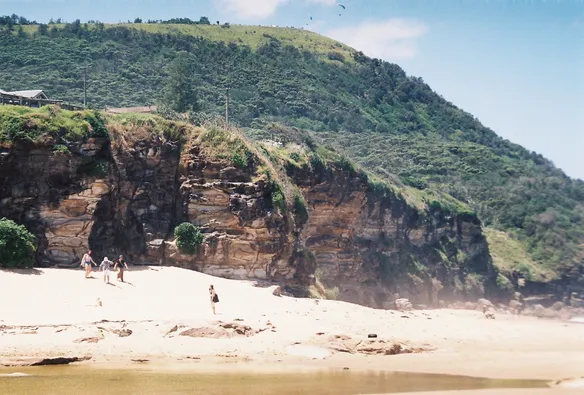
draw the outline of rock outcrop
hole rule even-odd
[[[72,357],[48,357],[14,358],[10,359],[0,360],[0,366],[9,367],[39,366],[56,365],[67,365],[67,364],[89,360],[93,357],[89,356],[83,356],[79,357],[76,356]]]
[[[376,307],[393,308],[400,294],[415,303],[438,307],[439,298],[465,299],[465,294],[475,299],[484,295],[485,290],[478,277],[492,282],[495,275],[489,255],[487,242],[481,231],[481,224],[475,217],[468,215],[454,215],[435,209],[425,216],[406,203],[405,199],[387,191],[382,194],[375,193],[367,181],[350,171],[334,168],[316,174],[305,168],[301,170],[293,169],[288,173],[300,186],[309,207],[309,219],[303,230],[302,236],[307,249],[313,254],[324,286],[338,286],[341,299]],[[468,266],[472,261],[472,269]]]
[[[80,144],[72,144],[69,148],[70,154],[60,154],[53,152],[51,146],[37,145],[23,141],[18,141],[9,149],[0,149],[0,217],[6,217],[24,225],[37,236],[39,243],[37,262],[42,265],[70,265],[79,264],[81,258],[88,248],[90,236],[94,228],[96,207],[110,188],[108,180],[103,178],[108,174],[108,140],[95,138]]]
[[[173,243],[166,243],[166,262],[176,265],[197,270],[214,275],[231,278],[290,279],[294,276],[295,271],[293,266],[289,265],[290,251],[293,240],[289,231],[288,219],[273,208],[271,200],[272,188],[262,180],[254,181],[255,168],[239,169],[209,158],[201,151],[201,147],[195,144],[186,148],[181,158],[180,213],[181,221],[188,221],[204,229],[207,234],[205,243],[196,256],[183,256]]]
[[[400,298],[395,300],[395,306],[397,310],[404,312],[413,310],[413,306],[409,300],[404,298]]]
[[[224,155],[209,154],[214,148],[196,138],[184,138],[187,133],[198,133],[186,126],[173,138],[169,133],[151,132],[147,126],[128,123],[111,129],[108,138],[91,138],[79,143],[67,143],[68,152],[53,151],[54,142],[34,143],[19,141],[0,149],[0,215],[24,224],[39,240],[37,263],[41,265],[76,266],[85,250],[92,249],[96,260],[123,253],[132,264],[176,265],[223,277],[261,279],[276,282],[286,291],[302,292],[316,277],[327,289],[338,288],[338,298],[380,308],[394,308],[396,299],[405,298],[415,304],[438,306],[439,300],[471,298],[475,300],[489,291],[483,286],[494,281],[494,274],[480,222],[472,215],[458,215],[439,209],[422,212],[407,203],[406,199],[390,190],[377,191],[358,173],[332,165],[325,168],[300,167],[287,169],[288,183],[298,189],[307,205],[304,214],[298,213],[290,201],[287,209],[276,208],[273,199],[277,185],[266,175],[267,161],[252,153],[246,165],[237,164]],[[173,230],[178,224],[188,221],[200,227],[206,236],[196,255],[184,255],[174,243]]]

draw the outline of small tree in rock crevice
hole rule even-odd
[[[0,267],[13,268],[21,268],[32,267],[34,263],[36,247],[35,242],[35,236],[26,229],[23,225],[19,225],[13,221],[3,218],[0,221]]]
[[[187,254],[195,254],[197,251],[199,246],[202,244],[204,237],[200,230],[200,228],[188,222],[184,222],[176,227],[174,231],[174,236],[175,236],[177,245],[180,251]]]

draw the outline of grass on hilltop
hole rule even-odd
[[[48,142],[63,139],[70,142],[81,140],[88,137],[105,137],[107,133],[104,120],[100,113],[88,110],[78,111],[63,110],[57,106],[45,106],[39,109],[21,106],[3,105],[0,109],[0,145],[9,146],[16,140],[26,140],[37,143],[44,140]]]
[[[246,45],[254,50],[267,43],[273,38],[278,40],[284,45],[290,45],[299,49],[322,55],[322,60],[331,61],[328,55],[332,53],[340,54],[344,62],[353,62],[355,50],[339,42],[309,30],[291,27],[281,27],[241,25],[231,25],[227,27],[223,25],[181,24],[139,23],[119,23],[117,24],[105,24],[105,28],[120,26],[142,30],[150,33],[169,34],[180,34],[199,37],[218,42],[233,43],[239,45]],[[27,25],[22,28],[27,33],[32,34],[38,31],[38,25]],[[52,24],[57,28],[63,28],[65,24]],[[95,24],[88,24],[89,28],[95,27]]]

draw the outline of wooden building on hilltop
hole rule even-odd
[[[43,90],[30,90],[12,91],[10,92],[0,89],[0,105],[6,104],[11,105],[20,105],[37,108],[47,105],[53,104],[69,110],[79,110],[84,107],[67,104],[62,100],[49,99]]]

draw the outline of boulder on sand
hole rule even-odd
[[[406,298],[400,298],[395,300],[395,305],[396,309],[403,312],[408,311],[412,311],[413,307],[410,301]]]
[[[10,367],[37,366],[56,365],[60,365],[69,364],[75,362],[79,362],[88,360],[92,358],[91,356],[83,356],[81,357],[50,357],[44,358],[40,357],[22,358],[17,358],[4,360],[0,360],[0,366]]]

